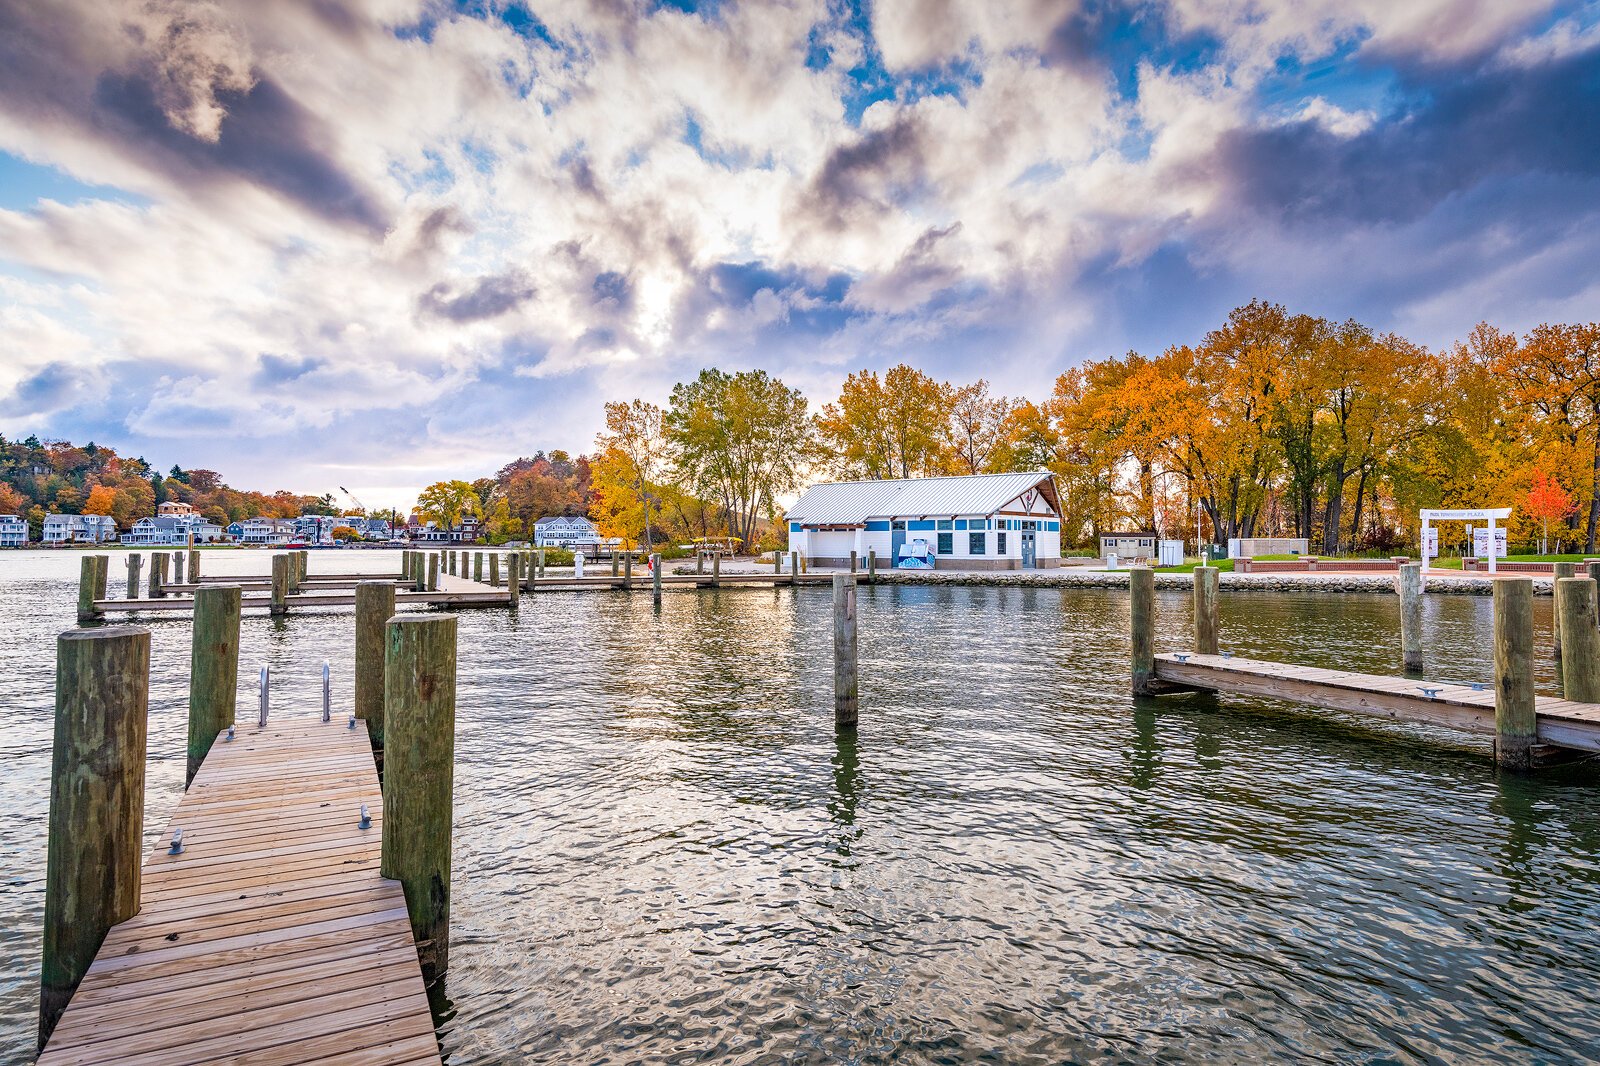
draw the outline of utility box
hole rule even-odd
[[[1184,542],[1180,540],[1160,540],[1158,556],[1159,566],[1164,567],[1174,567],[1183,565],[1185,556],[1184,551]]]

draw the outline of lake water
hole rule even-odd
[[[668,592],[658,613],[646,593],[525,595],[520,617],[498,608],[461,613],[451,971],[434,1004],[448,1063],[630,1063],[1171,1061],[1551,1062],[1593,1059],[1600,1038],[1600,773],[1581,765],[1522,779],[1497,775],[1480,742],[1241,697],[1128,698],[1127,594],[1101,590],[899,587],[861,590],[861,726],[855,739],[837,738],[831,725],[830,594],[826,589]],[[72,627],[78,560],[72,553],[0,552],[0,1062],[28,1061],[35,1023],[56,633]],[[1393,596],[1223,593],[1223,644],[1242,654],[1394,673],[1399,610]],[[245,618],[241,678],[248,688],[261,661],[274,666],[274,716],[318,713],[320,662],[329,658],[344,702],[353,658],[350,614]],[[189,647],[188,622],[155,619],[147,825],[151,845],[181,793]],[[1430,597],[1430,676],[1458,680],[1488,677],[1489,600]],[[1161,650],[1188,646],[1189,597],[1161,592]],[[311,570],[398,569],[397,552],[312,553]],[[266,553],[206,552],[207,574],[265,572]],[[1539,599],[1535,617],[1547,645],[1551,601]],[[1557,691],[1547,662],[1539,690]]]

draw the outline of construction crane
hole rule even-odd
[[[347,488],[341,485],[339,488],[356,506],[360,510],[369,517],[373,517],[366,507],[364,503],[358,498]]]

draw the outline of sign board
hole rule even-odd
[[[1502,508],[1458,509],[1423,509],[1419,514],[1424,521],[1503,521],[1509,518],[1512,508]]]
[[[1423,545],[1423,553],[1430,558],[1437,558],[1439,554],[1439,548],[1438,529],[1430,527],[1424,530]]]
[[[1486,528],[1473,528],[1472,533],[1473,555],[1478,558],[1488,559],[1490,550],[1489,535],[1490,531]],[[1497,527],[1493,530],[1494,536],[1494,558],[1506,559],[1508,549],[1507,530],[1503,527]]]

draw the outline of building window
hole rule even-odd
[[[986,551],[986,534],[982,532],[971,532],[969,535],[969,554],[976,556],[984,555]]]
[[[1002,531],[997,533],[997,554],[1001,555],[1005,555],[1007,551],[1007,533]]]
[[[892,530],[906,530],[906,524],[904,520],[896,520],[891,523]]]
[[[953,533],[949,532],[939,532],[937,535],[937,554],[948,555],[953,553]]]
[[[938,520],[936,524],[937,530],[944,531],[953,529],[953,524],[952,520]]]

